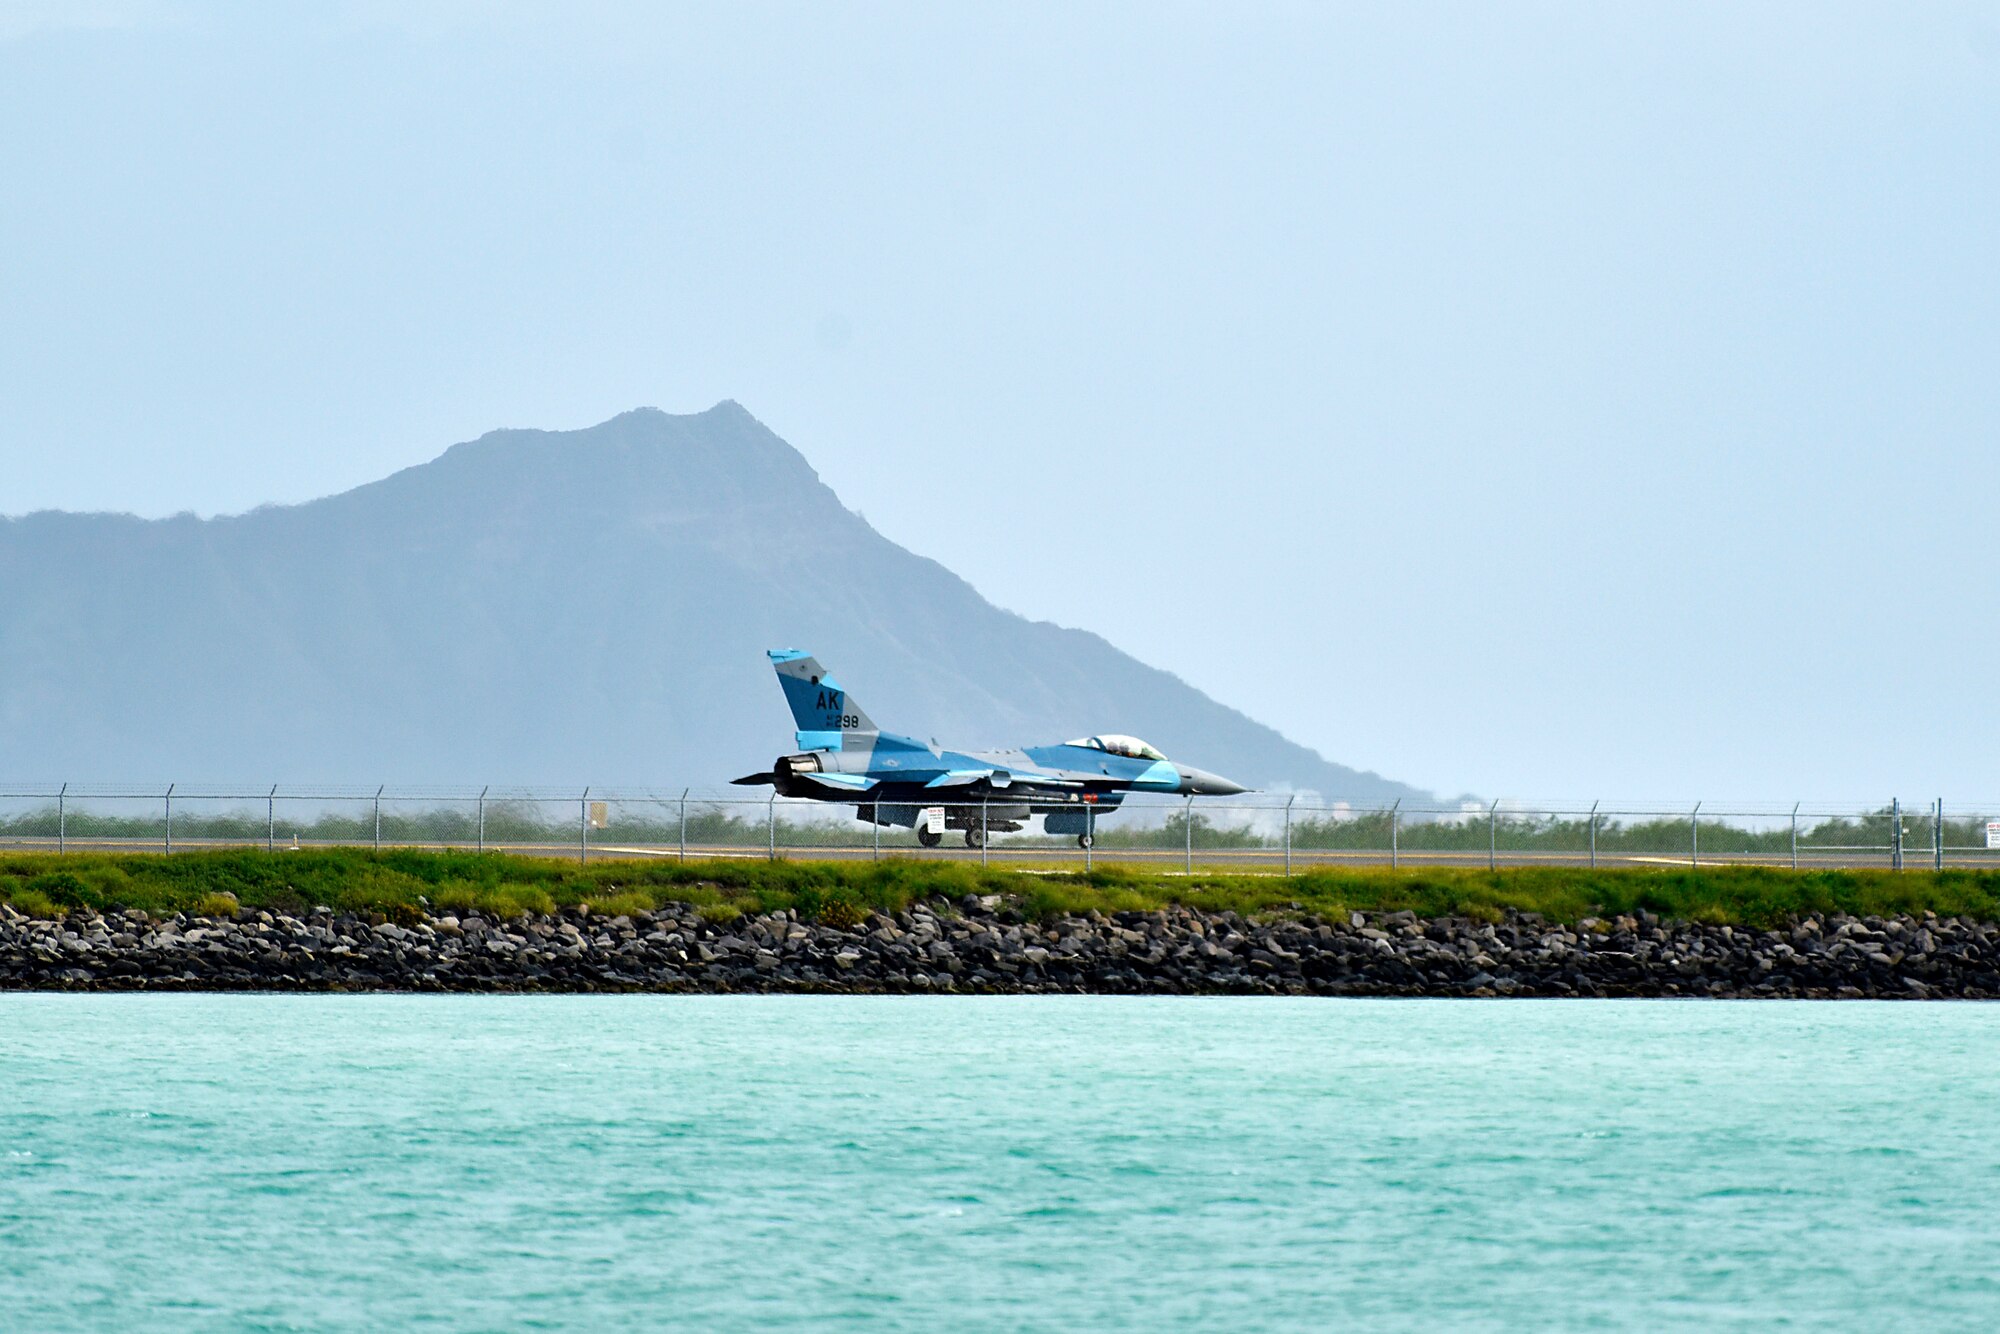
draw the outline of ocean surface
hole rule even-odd
[[[1851,1329],[2000,1327],[2000,1005],[1898,1003],[1034,998],[0,996],[0,1329],[971,1329],[1637,1328],[1794,1325]]]

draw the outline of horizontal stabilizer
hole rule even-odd
[[[810,772],[799,775],[823,786],[839,790],[862,792],[877,786],[879,780],[862,775],[832,772]]]
[[[731,780],[732,785],[743,785],[747,786],[764,785],[773,785],[776,780],[776,775],[768,772],[744,776]]]

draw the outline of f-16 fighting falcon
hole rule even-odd
[[[983,847],[990,832],[1015,832],[1040,815],[1049,834],[1076,836],[1080,847],[1091,847],[1096,819],[1117,809],[1129,791],[1225,796],[1246,791],[1242,786],[1202,770],[1171,762],[1155,748],[1129,735],[1099,735],[1058,744],[988,752],[956,752],[880,729],[813,656],[797,649],[768,652],[797,724],[797,753],[778,758],[770,771],[735,779],[737,785],[772,785],[779,795],[856,804],[859,821],[914,829],[924,847],[937,847],[945,829],[962,830],[967,846]]]

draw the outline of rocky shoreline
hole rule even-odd
[[[0,990],[238,990],[282,991],[1269,994],[1373,996],[1666,996],[1852,998],[1989,998],[2000,994],[2000,926],[1960,918],[1812,916],[1773,932],[1661,920],[1646,913],[1564,926],[1519,913],[1495,923],[1397,913],[1255,920],[1178,908],[1028,921],[996,900],[967,898],[844,923],[807,923],[784,911],[710,922],[686,906],[614,918],[577,909],[505,920],[441,915],[408,925],[320,908],[298,916],[246,910],[226,918],[78,912],[59,920],[29,918],[0,903]]]

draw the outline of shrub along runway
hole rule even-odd
[[[0,862],[0,988],[541,991],[1206,992],[1353,995],[1592,995],[1986,997],[2000,994],[2000,872],[1793,872],[1766,868],[1317,870],[1296,876],[1150,875],[1123,869],[1065,876],[937,862],[604,861],[583,866],[536,858],[353,849],[272,854],[239,850],[164,856],[15,856]]]

